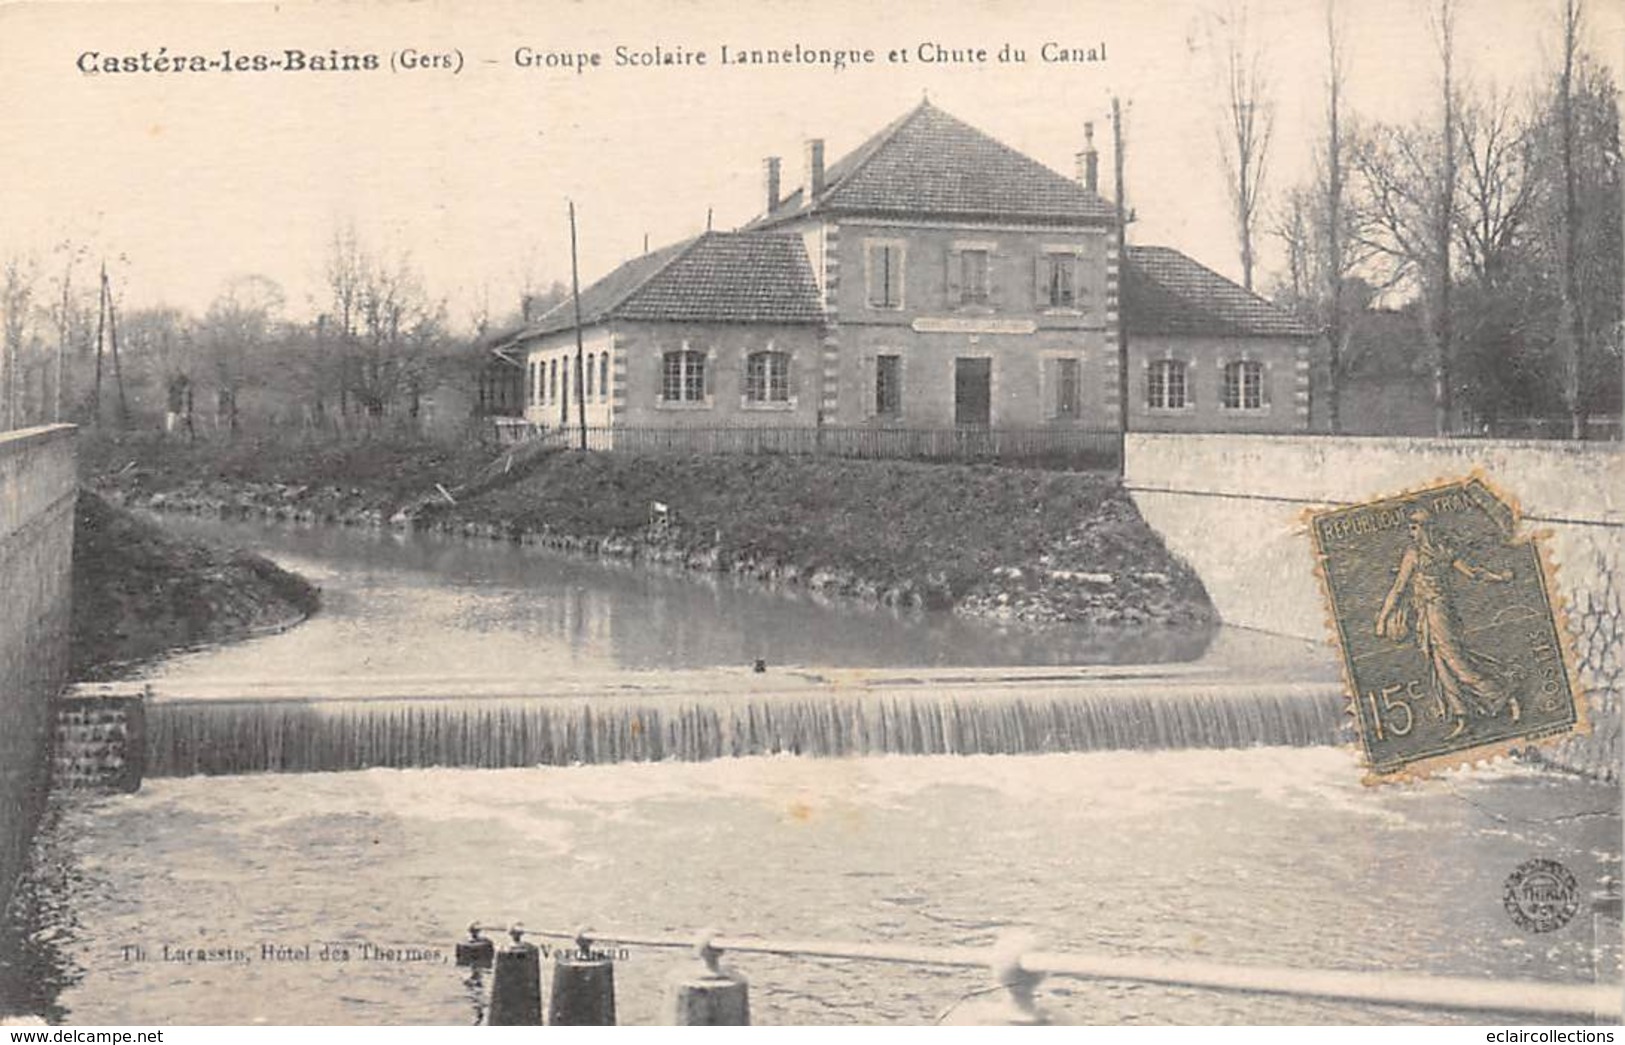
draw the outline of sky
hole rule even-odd
[[[1102,153],[1102,190],[1111,191],[1110,98],[1124,99],[1132,242],[1172,245],[1235,279],[1240,268],[1219,148],[1220,107],[1213,28],[1235,5],[1228,0],[921,2],[545,2],[520,3],[0,3],[0,257],[32,260],[45,286],[64,265],[63,242],[108,259],[124,309],[161,304],[202,312],[235,276],[266,275],[284,287],[290,319],[322,310],[324,262],[335,232],[348,227],[377,255],[408,258],[462,329],[480,312],[511,313],[523,288],[570,280],[568,200],[578,209],[581,277],[587,283],[629,256],[704,230],[735,228],[762,210],[762,158],[783,156],[785,192],[802,182],[804,141],[823,137],[831,163],[928,95],[933,104],[1067,175],[1090,120]],[[1249,0],[1248,20],[1270,82],[1276,122],[1265,186],[1267,205],[1306,175],[1323,128],[1324,0]],[[1438,60],[1423,0],[1340,0],[1347,49],[1347,108],[1364,119],[1427,119],[1437,110]],[[1555,57],[1557,0],[1458,0],[1458,71],[1470,86],[1529,90]],[[377,71],[81,72],[81,64],[142,55],[285,58],[286,52],[377,54]],[[873,49],[876,61],[851,67],[720,65],[721,49],[802,48]],[[1625,49],[1625,4],[1590,2],[1587,46],[1614,65]],[[616,66],[616,48],[707,53],[707,65]],[[520,67],[517,51],[602,54],[596,69]],[[1105,61],[1061,64],[1040,59],[1043,44],[1105,51]],[[920,45],[987,52],[986,62],[920,62]],[[405,52],[447,56],[452,69],[403,69]],[[997,61],[1003,44],[1025,50],[1025,63]],[[1262,270],[1278,267],[1279,252],[1266,242]]]

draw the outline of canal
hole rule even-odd
[[[437,768],[150,779],[134,796],[59,795],[45,836],[28,960],[35,1007],[72,1023],[460,1024],[477,1020],[485,984],[450,963],[451,946],[471,919],[563,928],[592,924],[667,933],[712,926],[729,934],[982,946],[1004,927],[1032,929],[1049,949],[1141,957],[1585,983],[1620,980],[1619,924],[1582,912],[1564,928],[1537,936],[1515,926],[1501,904],[1506,875],[1535,855],[1564,862],[1587,897],[1620,871],[1619,789],[1503,762],[1409,787],[1364,788],[1353,753],[1341,746],[1256,746],[1242,749],[820,759],[790,756],[481,770]],[[584,677],[749,664],[874,667],[1092,663],[1201,656],[1211,635],[1008,634],[970,622],[833,606],[717,579],[640,571],[505,545],[360,531],[186,522],[187,529],[230,535],[323,584],[327,608],[288,633],[172,658],[148,672],[154,678],[555,675]],[[741,957],[757,1023],[928,1023],[985,985],[977,975],[831,961]],[[1053,981],[1045,1002],[1070,1021],[1117,1023],[1365,1023],[1453,1021],[1451,1014],[1118,984]],[[617,970],[623,1023],[657,1021],[664,982],[682,963],[668,952],[635,949]]]
[[[832,668],[1140,663],[1195,660],[1210,645],[1213,629],[1127,628],[1007,629],[945,613],[901,611],[831,602],[797,587],[770,590],[757,581],[563,554],[532,546],[421,533],[163,516],[165,527],[245,547],[304,575],[323,588],[323,609],[314,619],[285,635],[169,659],[152,674],[173,679],[240,676],[290,679],[353,676],[444,676],[561,679],[629,672],[747,667],[760,658],[775,668],[810,666]]]

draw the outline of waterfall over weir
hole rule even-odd
[[[1335,685],[1182,680],[1120,684],[996,687],[889,687],[874,690],[814,689],[794,692],[642,695],[399,697],[357,699],[155,700],[147,708],[147,776],[355,770],[376,767],[511,767],[672,760],[691,761],[785,753],[815,756],[990,754],[1334,744],[1348,739],[1343,697]]]

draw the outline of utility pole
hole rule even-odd
[[[109,279],[104,270],[103,277],[107,311],[107,321],[115,379],[118,395],[120,429],[128,429],[129,413],[122,373],[118,346],[116,322],[116,309]]]
[[[1117,345],[1119,380],[1119,475],[1126,474],[1126,437],[1129,430],[1129,344],[1123,291],[1128,260],[1126,250],[1126,235],[1127,215],[1125,185],[1125,162],[1120,99],[1114,95],[1111,104],[1115,182],[1116,240],[1118,263],[1117,308]]]
[[[92,402],[94,426],[101,427],[101,412],[100,403],[102,380],[102,365],[104,334],[107,312],[107,280],[105,260],[101,264],[98,322],[96,340],[96,353]]]
[[[568,202],[570,230],[573,302],[576,349],[576,365],[574,369],[580,436],[580,449],[584,451],[588,446],[584,394],[584,353],[580,295],[577,244],[577,228],[573,200]]]

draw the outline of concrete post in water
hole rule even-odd
[[[561,950],[555,953],[549,1008],[548,1024],[555,1026],[612,1026],[616,1024],[613,961],[609,952],[597,952],[592,949],[592,941],[585,928],[577,933],[575,951]]]
[[[494,959],[494,941],[481,935],[481,927],[476,923],[469,925],[469,939],[457,941],[455,948],[455,958],[457,966],[472,966],[478,968],[490,968]]]
[[[1028,933],[1011,933],[1000,937],[990,955],[990,968],[999,989],[954,1009],[941,1021],[950,1025],[989,1026],[1047,1026],[1057,1022],[1036,1002],[1035,991],[1045,974],[1028,970],[1021,963],[1022,955],[1033,949],[1034,939]]]
[[[491,991],[491,1000],[486,1019],[487,1026],[540,1026],[542,1022],[540,955],[536,946],[523,942],[523,928],[516,924],[509,930],[513,943],[497,953]]]
[[[720,961],[722,952],[713,945],[714,934],[708,932],[697,942],[695,954],[701,964],[699,968],[681,972],[672,982],[668,993],[667,1006],[671,1024],[677,1026],[745,1026],[750,1024],[747,982],[734,972],[721,968]]]

